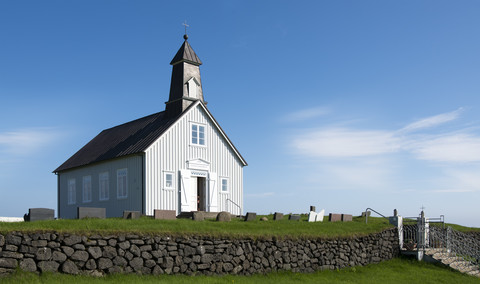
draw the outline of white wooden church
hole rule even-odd
[[[175,210],[178,215],[182,212],[201,211],[214,212],[227,211],[233,214],[242,214],[243,204],[243,168],[247,163],[207,108],[204,99],[199,67],[202,63],[189,44],[185,35],[185,40],[171,62],[172,72],[169,100],[166,104],[165,110],[103,131],[94,138],[53,172],[58,175],[58,218],[77,218],[77,207],[95,207],[106,208],[107,217],[121,217],[124,210],[139,211],[147,215],[153,215],[154,209]]]

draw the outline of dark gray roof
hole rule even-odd
[[[159,112],[103,131],[94,138],[60,166],[53,172],[59,172],[74,168],[83,166],[103,161],[133,154],[140,153],[146,149],[159,137],[179,118],[181,114],[175,117],[169,118],[164,117],[165,112]]]
[[[201,65],[202,63],[186,39],[170,63],[172,65],[173,65],[179,62],[185,61],[191,63],[195,65]]]

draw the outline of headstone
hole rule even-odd
[[[316,212],[314,211],[316,211],[316,207],[314,206],[310,206],[310,211]]]
[[[256,219],[256,213],[252,212],[247,212],[247,213],[244,220],[247,221],[255,221]]]
[[[154,219],[161,220],[176,220],[176,211],[174,210],[161,210],[155,209],[154,212]]]
[[[268,221],[268,218],[264,216],[265,217],[261,217],[260,220],[261,221]]]
[[[197,212],[193,212],[192,220],[193,219],[195,221],[204,221],[205,219],[205,215],[203,211],[195,211]]]
[[[341,218],[342,222],[348,222],[352,221],[352,215],[350,214],[341,214]]]
[[[82,207],[77,207],[77,213],[78,219],[82,219],[87,217],[90,218],[96,218],[105,219],[106,217],[106,208],[83,207]]]
[[[322,209],[318,214],[317,212],[316,221],[317,222],[323,222],[324,217],[325,209]]]
[[[362,212],[361,217],[366,217],[366,216],[370,217],[371,213],[371,211],[365,211],[367,212]]]
[[[42,208],[30,208],[28,214],[24,215],[24,220],[26,221],[30,221],[49,220],[54,220],[54,209]]]
[[[217,216],[216,220],[220,222],[227,222],[231,221],[231,214],[229,212],[223,211],[221,212],[217,215]]]
[[[317,214],[316,212],[312,211],[310,211],[308,218],[308,222],[316,222]]]
[[[330,213],[329,216],[329,222],[336,222],[341,221],[341,214]]]
[[[294,221],[299,221],[300,219],[300,215],[296,214],[292,214],[289,216],[289,220]]]
[[[282,220],[284,215],[283,213],[275,212],[273,218],[273,220]]]
[[[139,219],[141,215],[140,211],[126,211],[126,209],[123,213],[123,218],[126,219]]]

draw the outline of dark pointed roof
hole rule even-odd
[[[174,124],[178,120],[190,109],[200,105],[215,125],[231,147],[245,167],[246,162],[209,111],[200,100],[195,103],[190,105],[185,111],[174,117],[169,118],[165,115],[165,111],[157,113],[126,123],[103,131],[94,138],[54,171],[56,173],[79,167],[126,156],[142,153]]]
[[[202,63],[190,45],[186,39],[170,63],[172,65],[184,61],[198,66],[202,64]]]
[[[165,112],[159,112],[103,131],[94,138],[71,157],[53,172],[58,172],[95,163],[142,152],[167,130],[169,126],[173,124],[180,116],[169,118],[165,117]]]

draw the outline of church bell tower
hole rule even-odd
[[[206,103],[203,97],[202,85],[199,67],[202,63],[188,42],[188,36],[185,32],[184,38],[184,42],[170,63],[172,66],[172,73],[169,99],[166,103],[166,115],[170,117],[176,116],[185,110],[189,105],[198,100],[201,100],[205,105]]]

